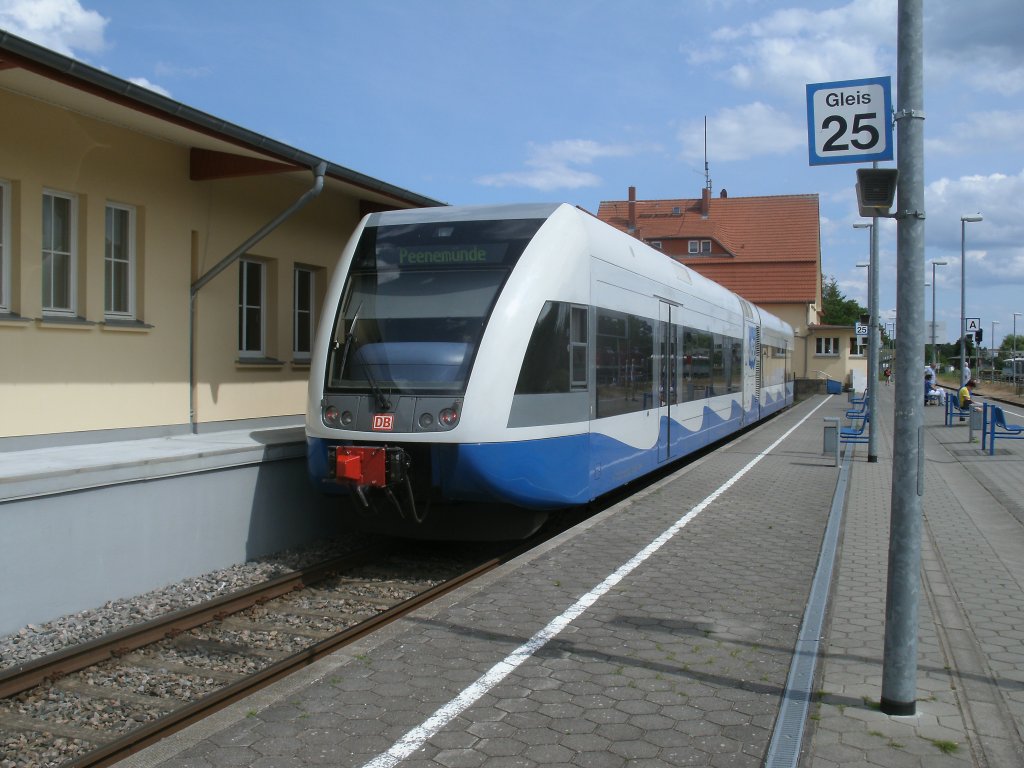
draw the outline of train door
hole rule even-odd
[[[746,326],[747,334],[747,359],[744,368],[744,408],[750,420],[757,420],[760,416],[761,398],[763,382],[763,363],[760,327],[756,323],[747,321]]]
[[[668,460],[672,456],[673,422],[672,415],[673,407],[677,400],[678,387],[681,383],[679,367],[680,362],[677,346],[677,334],[673,321],[675,317],[681,317],[680,307],[669,302],[659,300],[658,348],[655,357],[656,370],[655,375],[658,386],[657,396],[659,405],[660,425],[658,441],[658,462]]]

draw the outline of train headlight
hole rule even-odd
[[[459,417],[458,411],[453,408],[445,408],[439,414],[439,422],[443,427],[448,428],[454,427],[458,423]]]
[[[323,414],[323,421],[327,426],[336,427],[340,426],[340,415],[338,410],[335,406],[331,405],[324,409]]]
[[[351,411],[345,410],[341,415],[341,421],[342,425],[346,426],[350,426],[354,420],[354,416]]]
[[[422,413],[420,416],[418,421],[419,425],[422,429],[429,429],[433,425],[434,419],[431,413]]]

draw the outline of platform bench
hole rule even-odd
[[[862,401],[860,409],[848,409],[845,414],[846,418],[853,420],[863,419],[867,419],[868,413],[869,396],[865,396]]]
[[[988,445],[989,455],[994,455],[994,444],[996,439],[1024,439],[1024,425],[1013,425],[1007,424],[1005,414],[1001,407],[992,405],[990,408],[991,412],[988,424]]]
[[[868,414],[864,414],[859,427],[844,427],[840,429],[839,434],[840,443],[868,443],[869,435],[865,433],[865,428],[869,422]]]
[[[971,412],[970,406],[962,409],[959,406],[959,398],[957,393],[951,393],[946,396],[945,426],[953,426],[953,417],[958,417],[962,420],[969,417]]]

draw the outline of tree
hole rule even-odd
[[[834,277],[830,277],[823,281],[822,290],[822,323],[827,325],[852,326],[859,322],[861,315],[867,314],[867,310],[860,305],[857,301],[847,298],[839,289],[837,281]]]
[[[1011,333],[1006,335],[1003,339],[999,350],[1000,356],[1009,360],[1015,349],[1018,357],[1024,356],[1024,335],[1019,334],[1015,336]]]

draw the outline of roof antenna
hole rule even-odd
[[[704,160],[705,182],[705,187],[710,191],[712,188],[712,181],[709,174],[709,167],[707,151],[707,118],[705,114],[704,119]]]

